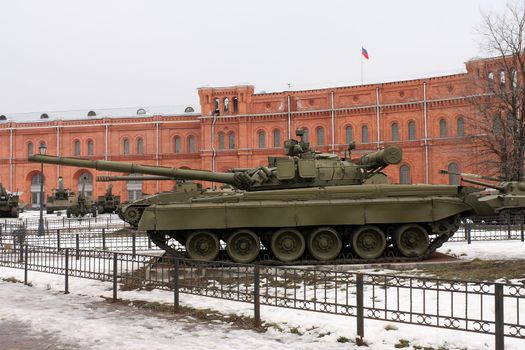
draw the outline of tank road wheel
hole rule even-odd
[[[329,227],[319,227],[309,234],[307,240],[307,247],[310,254],[316,259],[321,261],[332,260],[336,258],[339,254],[342,248],[342,241],[338,232],[333,229]]]
[[[253,261],[258,256],[260,249],[260,239],[253,231],[245,229],[241,229],[232,233],[229,237],[227,241],[226,249],[229,256],[233,261],[240,263],[249,263]]]
[[[297,230],[292,228],[284,228],[279,230],[272,234],[271,241],[271,249],[273,253],[277,259],[283,262],[290,262],[296,260],[300,258],[304,252],[305,248],[305,242],[304,238],[301,233]]]
[[[136,207],[130,207],[123,211],[123,220],[127,222],[133,226],[137,226],[139,222],[142,215],[142,211],[140,208]]]
[[[423,256],[427,249],[429,244],[429,239],[427,231],[421,226],[416,224],[408,224],[400,227],[394,232],[393,237],[394,245],[399,251],[403,255],[407,257],[418,257]]]
[[[186,241],[186,249],[188,254],[191,259],[210,261],[216,259],[218,255],[220,247],[219,241],[216,235],[209,231],[193,231],[189,236]]]
[[[364,259],[373,259],[379,257],[384,251],[386,247],[386,239],[384,234],[382,230],[375,226],[365,226],[358,229],[351,234],[351,245],[356,254],[360,257]]]

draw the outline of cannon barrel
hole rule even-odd
[[[80,158],[68,157],[62,157],[36,154],[28,157],[28,161],[51,164],[55,164],[107,171],[153,175],[175,178],[181,180],[197,180],[210,181],[228,184],[236,186],[235,174],[231,173],[218,173],[202,170],[196,170],[172,168],[157,166],[150,166],[124,162],[116,162],[101,160],[89,160]]]
[[[384,167],[393,164],[397,164],[401,162],[402,158],[402,151],[400,147],[394,146],[388,146],[383,149],[363,156],[358,160],[357,164],[364,166],[367,169],[374,169]]]
[[[441,174],[445,174],[456,175],[462,177],[462,178],[467,177],[477,179],[482,179],[492,181],[499,181],[497,182],[503,181],[503,179],[498,177],[491,177],[477,174],[467,173],[461,173],[452,171],[444,170],[440,170],[439,173]]]
[[[110,183],[107,189],[107,194],[108,196],[112,196],[112,191],[113,185],[111,184]]]
[[[97,176],[96,179],[97,182],[103,182],[124,181],[137,181],[154,180],[158,181],[159,180],[177,180],[171,177],[160,176],[150,175],[141,176],[137,175],[129,175],[127,176]]]
[[[58,177],[58,190],[59,192],[63,192],[64,190],[64,186],[63,179],[60,175],[60,177]]]
[[[504,191],[505,187],[488,183],[481,181],[466,178],[463,176],[473,175],[475,174],[469,174],[453,172],[445,170],[440,170],[439,173],[442,174],[450,174],[459,176],[461,180],[465,182],[482,186],[495,189],[499,191]],[[498,181],[498,179],[489,177],[481,176],[483,175],[479,175],[477,176],[478,178],[487,179],[493,181]]]

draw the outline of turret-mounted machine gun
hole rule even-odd
[[[482,210],[478,210],[478,215],[472,217],[473,220],[478,220],[482,217],[489,216],[496,216],[499,222],[523,222],[525,218],[525,181],[504,181],[499,177],[492,177],[475,174],[454,172],[441,169],[438,173],[458,176],[461,181],[471,184],[480,186],[486,189],[491,189],[494,191],[480,192],[477,193],[477,201],[485,208]],[[496,184],[486,181],[499,182]]]

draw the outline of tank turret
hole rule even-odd
[[[91,197],[85,193],[85,180],[82,183],[81,191],[77,194],[69,196],[68,201],[68,206],[66,209],[66,214],[68,218],[72,216],[78,217],[82,217],[88,214],[92,214],[93,217],[96,217],[97,213],[96,205]]]

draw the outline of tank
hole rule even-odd
[[[450,175],[456,175],[464,182],[482,187],[477,194],[478,200],[480,207],[479,214],[470,218],[475,221],[483,220],[484,217],[492,216],[497,221],[509,223],[523,223],[525,220],[525,178],[520,181],[504,181],[499,177],[492,177],[475,174],[454,172],[440,169],[440,173]]]
[[[120,196],[112,194],[112,187],[111,183],[107,188],[106,193],[103,195],[98,197],[96,205],[99,214],[108,213],[115,213],[120,204]]]
[[[83,217],[90,214],[94,217],[98,216],[97,215],[97,208],[95,203],[92,197],[85,194],[85,183],[83,183],[81,191],[77,194],[69,195],[68,201],[68,205],[66,209],[66,214],[69,219],[71,216],[78,217]]]
[[[19,208],[18,210],[19,202],[19,196],[12,193],[8,193],[4,187],[0,182],[0,217],[12,217],[17,218],[19,214]]]
[[[52,214],[54,211],[61,210],[65,210],[69,205],[69,197],[75,194],[70,190],[64,188],[63,179],[62,177],[58,177],[58,188],[52,190],[52,193],[49,197],[48,195],[45,207],[48,214]]]
[[[382,170],[392,164],[399,164],[402,159],[402,149],[392,146],[351,160],[352,146],[348,156],[341,158],[336,155],[316,152],[302,139],[285,141],[285,155],[281,157],[269,157],[267,166],[219,172],[140,165],[130,163],[99,161],[43,155],[30,156],[31,161],[129,173],[138,173],[182,179],[210,181],[230,185],[234,189],[214,191],[199,190],[184,196],[146,205],[138,223],[138,229],[146,232],[155,244],[174,255],[181,254],[171,246],[172,238],[184,246],[184,254],[194,259],[205,260],[225,259],[245,263],[262,260],[266,263],[291,264],[342,262],[366,262],[415,261],[427,257],[452,236],[458,228],[461,217],[468,217],[488,208],[476,194],[480,190],[467,186],[441,185],[411,185],[389,184]]]

